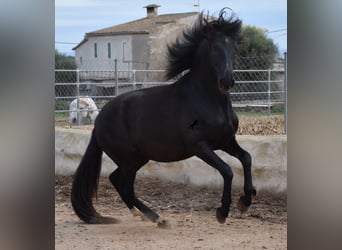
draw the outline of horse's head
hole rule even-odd
[[[179,38],[172,44],[168,46],[168,67],[165,75],[166,79],[170,79],[180,74],[185,70],[189,69],[195,73],[200,79],[207,78],[212,83],[213,79],[217,83],[217,87],[220,92],[225,95],[234,86],[233,71],[233,65],[235,53],[238,44],[241,39],[241,30],[242,22],[233,15],[229,18],[225,19],[226,12],[224,7],[220,12],[218,18],[206,17],[201,13],[193,27],[183,31],[183,36]]]
[[[221,10],[219,18],[210,22],[204,19],[205,23],[203,27],[204,32],[206,39],[207,49],[208,53],[207,64],[210,70],[215,76],[215,77],[219,91],[224,95],[234,86],[235,82],[233,76],[233,67],[237,46],[241,39],[241,21],[238,19],[233,20],[233,16],[228,20],[224,20],[225,13],[224,9]]]
[[[223,94],[225,94],[234,86],[235,82],[233,76],[233,65],[235,53],[236,41],[227,36],[222,33],[217,33],[210,43],[209,61],[207,65],[211,65],[213,74],[214,73],[219,91]]]

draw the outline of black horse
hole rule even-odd
[[[170,85],[138,90],[123,94],[108,102],[97,116],[89,144],[74,177],[71,196],[72,205],[79,218],[87,223],[115,223],[114,219],[99,215],[93,206],[92,199],[96,193],[101,167],[101,158],[104,151],[119,167],[109,176],[110,180],[124,202],[134,215],[140,214],[145,216],[160,226],[164,226],[167,222],[161,219],[158,214],[142,203],[135,195],[134,186],[137,171],[150,160],[164,162],[179,161],[195,155],[219,171],[224,180],[222,204],[216,211],[217,222],[224,223],[228,215],[231,202],[231,189],[233,173],[229,165],[224,162],[214,151],[220,149],[239,159],[243,166],[244,174],[244,196],[239,197],[238,208],[242,211],[246,211],[251,204],[252,196],[257,194],[252,184],[251,167],[251,155],[241,148],[237,142],[235,137],[238,127],[238,118],[232,107],[230,96],[230,89],[234,86],[233,71],[234,55],[238,44],[241,39],[241,21],[233,15],[227,20],[225,8],[220,11],[218,18],[214,19],[205,16],[201,13],[193,27],[183,32],[183,36],[177,39],[168,49],[169,64],[167,69],[166,78],[171,79],[188,70],[179,80]]]

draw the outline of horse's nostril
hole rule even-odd
[[[229,79],[221,79],[220,81],[219,79],[219,84],[220,88],[224,90],[228,90],[234,86],[235,85],[235,81],[233,79],[227,80]]]

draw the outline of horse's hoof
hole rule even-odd
[[[164,219],[158,219],[157,222],[158,227],[164,229],[170,229],[171,227],[171,223],[168,221]]]
[[[237,206],[238,210],[242,213],[247,212],[249,208],[249,206],[245,205],[245,203],[243,199],[243,197],[240,197],[238,201]]]
[[[222,212],[221,208],[217,208],[216,211],[216,217],[217,221],[221,224],[225,223],[227,216],[224,216]]]

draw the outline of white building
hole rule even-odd
[[[153,69],[165,69],[167,44],[174,41],[185,27],[192,25],[198,16],[198,12],[158,15],[158,5],[153,4],[143,7],[147,9],[146,17],[126,23],[86,33],[84,39],[74,48],[75,52],[76,63],[79,69],[89,70],[88,73],[82,76],[85,80],[100,82],[107,81],[113,79],[114,64],[114,60],[117,59],[117,66],[119,70],[127,70],[138,69],[142,70]],[[96,75],[95,73],[89,73],[91,70],[104,71],[112,71],[107,74]]]

